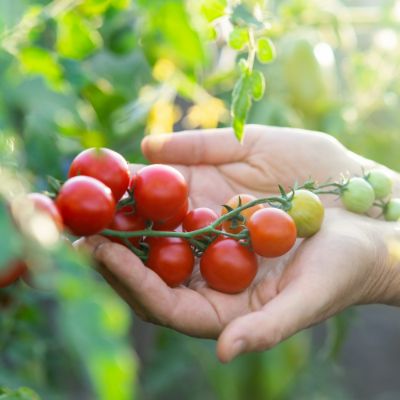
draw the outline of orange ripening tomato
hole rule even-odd
[[[251,216],[247,223],[253,249],[259,255],[265,257],[277,257],[283,255],[291,249],[295,243],[297,235],[296,225],[293,219],[285,212],[276,208],[265,208],[258,211]]]
[[[240,202],[243,206],[248,203],[257,199],[257,198],[251,195],[247,194],[240,194],[232,197],[226,204],[228,206],[234,209],[238,208]],[[240,213],[245,219],[244,225],[246,225],[249,218],[257,211],[264,208],[263,204],[258,204],[242,211]],[[234,228],[231,228],[232,222],[228,220],[223,222],[223,228],[226,232],[235,234],[240,233],[243,229],[242,225]],[[226,214],[228,211],[224,206],[221,210],[221,216]]]

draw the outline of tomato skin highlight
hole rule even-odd
[[[190,277],[194,267],[195,259],[190,244],[185,240],[180,238],[164,237],[151,237],[146,240],[149,246],[148,258],[145,264],[160,276],[163,281],[170,287],[174,287],[178,286],[184,282]]]
[[[120,200],[126,191],[130,181],[130,171],[127,161],[118,153],[110,149],[104,148],[97,149],[95,148],[91,148],[80,152],[71,163],[68,175],[69,178],[76,176],[89,176],[100,181],[110,188],[116,201]]]
[[[62,217],[56,205],[52,199],[45,195],[40,193],[30,193],[26,196],[28,200],[32,201],[34,207],[37,211],[42,212],[48,215],[54,222],[58,230],[62,232],[63,226],[63,222]]]
[[[204,252],[200,260],[200,269],[202,276],[210,288],[228,294],[233,294],[241,292],[249,287],[257,273],[258,267],[256,255],[248,248],[232,238],[215,240]]]
[[[180,208],[178,212],[172,216],[162,221],[158,221],[154,222],[152,229],[154,230],[161,231],[169,231],[174,230],[180,226],[186,215],[188,211],[189,205],[189,203],[187,199],[186,202]]]
[[[341,199],[343,204],[347,210],[353,212],[362,214],[368,211],[373,205],[375,198],[374,191],[372,187],[365,179],[357,177],[352,177],[341,195]]]
[[[154,222],[163,221],[175,215],[177,210],[181,208],[188,199],[188,188],[183,176],[179,171],[172,167],[166,165],[154,164],[142,168],[137,174],[134,185],[134,196],[136,203],[137,212],[146,218]]]
[[[219,217],[217,213],[211,209],[206,207],[200,207],[202,208],[197,208],[190,211],[185,217],[182,224],[183,231],[187,232],[191,232],[208,226],[215,222]],[[220,226],[215,228],[220,230]]]
[[[288,213],[293,219],[296,225],[297,232],[297,236],[301,238],[306,238],[311,236],[318,232],[322,224],[324,217],[324,207],[318,196],[310,191],[301,189],[302,190],[296,190],[292,201],[292,205]]]
[[[81,236],[89,236],[100,232],[109,226],[114,217],[115,209],[115,202],[111,190],[101,182],[93,178],[86,176],[77,176],[66,181],[62,187],[56,199],[56,204],[63,218],[65,225],[74,235]]]
[[[226,202],[226,205],[234,209],[239,208],[239,198],[242,206],[246,204],[257,199],[257,198],[251,195],[247,194],[240,194],[234,196]],[[257,211],[264,208],[263,204],[258,204],[242,211],[238,214],[241,215],[245,218],[244,224],[246,225],[249,218]],[[227,232],[236,234],[241,232],[244,227],[240,226],[233,228],[231,227],[232,223],[231,221],[224,221],[222,224],[223,229]],[[226,208],[222,206],[221,212],[221,216],[226,214],[228,212]]]
[[[286,212],[276,208],[265,208],[258,211],[252,215],[248,222],[248,227],[253,249],[259,255],[265,257],[278,257],[286,253],[292,248],[296,241],[297,234],[295,222]]]
[[[128,206],[123,208],[115,213],[114,218],[112,222],[109,226],[108,229],[124,232],[133,231],[137,231],[146,229],[146,220],[141,216],[137,214],[133,211],[133,208]],[[133,246],[137,247],[140,243],[141,237],[132,237],[127,239]],[[105,236],[113,242],[125,245],[125,244],[122,238],[107,236]]]
[[[0,288],[4,288],[11,285],[15,282],[27,271],[27,267],[25,262],[21,260],[14,260],[9,263],[6,267],[0,270]]]

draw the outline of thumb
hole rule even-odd
[[[240,354],[247,352],[267,350],[299,331],[312,325],[318,321],[318,316],[322,314],[321,300],[314,295],[311,291],[304,290],[304,286],[299,281],[288,286],[260,310],[235,319],[224,329],[219,338],[217,346],[217,354],[219,359],[223,362],[228,362]]]
[[[169,134],[150,135],[145,138],[142,143],[142,152],[151,163],[159,163],[189,165],[206,164],[223,164],[241,161],[247,156],[249,148],[254,141],[255,134],[254,129],[246,128],[246,134],[243,144],[239,143],[230,127],[218,129],[185,131]]]

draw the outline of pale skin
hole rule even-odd
[[[191,336],[217,339],[217,356],[223,362],[228,362],[242,353],[267,350],[299,331],[326,319],[354,304],[382,303],[400,306],[400,263],[393,254],[399,237],[397,223],[390,223],[344,211],[337,199],[325,196],[323,200],[327,208],[324,222],[320,232],[311,238],[299,242],[289,254],[278,259],[260,259],[259,273],[251,286],[239,295],[229,295],[217,292],[208,287],[197,272],[190,281],[178,288],[169,288],[153,271],[149,269],[128,249],[99,236],[80,240],[79,245],[89,250],[99,265],[100,272],[125,301],[145,320],[171,328]],[[148,137],[143,142],[141,150],[151,163],[163,163],[173,165],[182,172],[189,184],[191,207],[210,207],[219,211],[222,204],[235,194],[248,193],[259,197],[277,193],[278,183],[288,188],[296,182],[301,183],[311,177],[319,182],[338,179],[342,173],[360,175],[362,170],[377,167],[374,163],[350,152],[329,136],[315,132],[260,126],[247,126],[244,143],[239,145],[230,129],[186,132]],[[387,170],[395,183],[394,192],[398,193],[399,178],[393,171]],[[142,166],[134,165],[132,169],[137,170]]]

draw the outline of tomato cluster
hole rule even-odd
[[[368,212],[372,207],[376,206],[382,208],[382,213],[386,221],[398,221],[400,218],[400,199],[396,198],[391,198],[393,182],[385,171],[381,170],[372,170],[363,177],[353,177],[346,182],[341,189],[341,199],[346,209],[353,212],[362,214]]]
[[[64,230],[76,236],[104,235],[112,241],[126,246],[138,256],[171,287],[177,286],[187,281],[192,275],[197,257],[199,261],[199,272],[210,288],[226,293],[237,293],[243,291],[253,282],[258,270],[257,256],[269,258],[282,256],[294,246],[297,238],[307,238],[317,233],[323,222],[324,208],[319,198],[314,192],[320,193],[317,188],[304,186],[285,194],[282,188],[280,197],[259,199],[249,194],[238,194],[227,200],[218,213],[208,207],[189,209],[188,187],[184,178],[178,170],[169,166],[157,164],[147,166],[131,174],[127,161],[119,154],[110,149],[86,149],[72,161],[67,179],[60,187],[53,200],[43,194],[30,194],[28,198],[36,209],[51,218],[59,231]],[[347,209],[357,212],[364,212],[372,206],[375,200],[385,198],[391,191],[390,181],[379,172],[373,171],[363,178],[353,178],[342,184],[333,183]],[[25,262],[19,261],[0,271],[0,287],[8,286],[26,272]],[[386,219],[400,219],[400,202],[395,199],[383,206]]]

